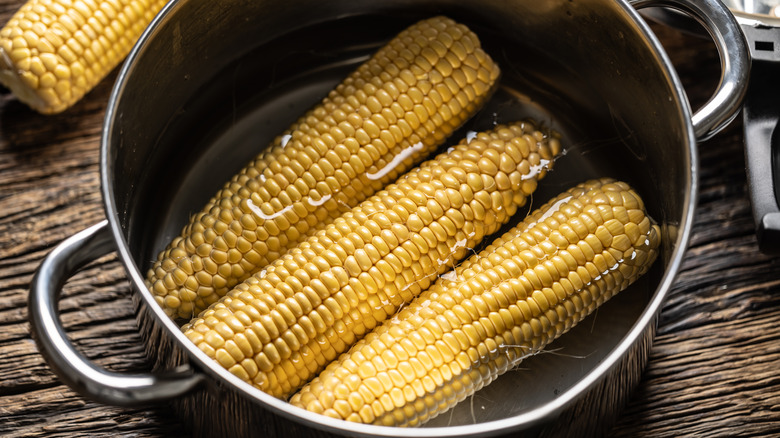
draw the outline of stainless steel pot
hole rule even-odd
[[[711,136],[731,120],[741,104],[750,61],[743,37],[729,11],[716,1],[676,0],[631,2],[608,0],[472,0],[298,1],[244,0],[201,2],[172,0],[154,21],[122,67],[107,110],[101,147],[101,180],[107,220],[68,238],[44,260],[32,283],[29,305],[32,328],[41,351],[60,378],[82,394],[107,404],[137,405],[169,400],[195,434],[206,436],[263,436],[315,434],[314,430],[371,436],[478,436],[519,431],[537,433],[565,423],[584,435],[609,422],[637,382],[649,351],[660,306],[678,271],[690,232],[697,189],[696,141]],[[503,70],[502,86],[490,104],[465,130],[530,115],[561,131],[568,151],[542,185],[536,201],[591,176],[612,176],[629,181],[644,195],[651,214],[662,224],[665,242],[662,257],[644,280],[608,303],[592,318],[565,336],[553,347],[558,353],[531,358],[468,401],[417,430],[349,424],[298,410],[240,381],[196,349],[156,305],[142,278],[153,257],[218,187],[284,127],[382,43],[414,20],[442,13],[471,26]],[[134,376],[117,374],[94,366],[70,345],[58,318],[57,303],[63,282],[81,265],[116,250],[134,287],[139,327],[157,372]],[[722,53],[723,78],[710,102],[692,116],[684,91],[662,47],[633,7],[652,5],[670,5],[687,11],[706,23]]]

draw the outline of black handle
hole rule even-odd
[[[743,29],[749,44],[753,61],[751,78],[743,110],[747,172],[747,176],[758,241],[760,250],[767,254],[780,254],[780,207],[778,203],[780,196],[780,129],[777,129],[780,121],[780,28],[751,24],[743,24]]]

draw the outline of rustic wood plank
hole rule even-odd
[[[175,437],[184,436],[181,429],[173,422],[168,421],[174,414],[163,407],[155,411],[121,408],[110,408],[87,401],[72,393],[63,392],[56,387],[49,387],[4,397],[5,404],[0,405],[0,434],[6,437],[28,437],[32,436],[65,437],[79,436],[110,437],[166,436]]]

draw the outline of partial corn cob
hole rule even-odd
[[[499,68],[480,47],[477,37],[464,26],[442,16],[419,22],[402,32],[347,78],[317,106],[305,115],[226,185],[159,256],[147,276],[147,284],[168,314],[189,320],[241,282],[298,243],[393,180],[434,150],[457,128],[475,113],[490,95],[499,74]]]
[[[183,328],[187,337],[201,349],[234,374],[276,397],[285,398],[310,379],[358,339],[427,287],[441,274],[448,270],[485,236],[498,230],[526,201],[560,149],[557,138],[543,134],[530,123],[517,123],[479,134],[409,172],[326,227],[262,271],[238,286]]]
[[[440,279],[407,307],[366,336],[290,399],[293,405],[340,419],[384,425],[415,426],[448,409],[566,332],[605,301],[626,287],[647,271],[656,257],[661,232],[645,213],[642,201],[625,183],[606,180],[595,180],[578,186],[553,199],[483,251]]]
[[[34,109],[45,114],[59,113],[71,106],[90,90],[123,60],[154,16],[165,4],[167,0],[28,0],[0,31],[0,81],[12,91],[19,99]]]

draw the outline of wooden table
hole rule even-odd
[[[709,435],[768,435],[780,433],[780,260],[758,253],[745,180],[741,122],[737,121],[715,138],[701,145],[701,191],[694,232],[684,267],[663,309],[657,336],[643,380],[608,435],[615,437]],[[0,435],[9,437],[64,436],[132,436],[141,437],[188,436],[170,409],[164,406],[141,409],[107,407],[84,399],[59,382],[36,350],[26,318],[26,302],[32,273],[54,245],[104,217],[99,189],[98,148],[101,124],[114,74],[76,106],[62,115],[42,116],[30,111],[6,91],[0,92]],[[131,306],[130,287],[122,267],[113,255],[95,262],[69,282],[64,291],[61,306],[62,318],[74,342],[97,364],[121,372],[148,370]],[[709,41],[687,36],[660,26],[655,26],[679,71],[695,107],[705,101],[716,84],[719,67],[716,51]],[[0,22],[5,22],[22,0],[0,0]]]

